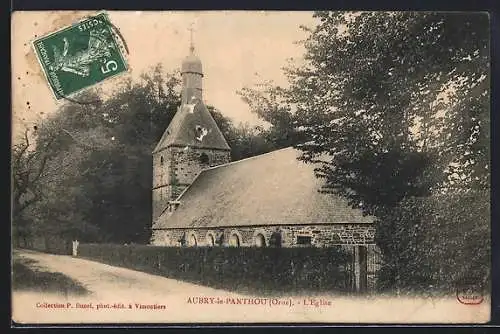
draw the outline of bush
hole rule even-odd
[[[78,252],[80,256],[112,265],[124,267],[173,278],[224,289],[252,292],[266,293],[305,290],[349,291],[352,279],[349,274],[350,256],[340,248],[207,248],[185,248],[142,245],[86,244],[80,244]]]
[[[455,291],[457,284],[464,280],[472,280],[488,289],[490,277],[490,205],[489,194],[484,192],[472,192],[465,194],[454,194],[422,198],[409,198],[405,200],[385,218],[384,228],[378,230],[377,241],[383,253],[384,265],[381,270],[379,281],[381,289],[393,288],[410,291],[434,291],[447,293]]]

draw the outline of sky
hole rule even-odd
[[[106,90],[115,86],[117,82],[128,76],[137,79],[142,72],[161,62],[167,72],[179,69],[183,58],[188,55],[190,42],[190,26],[194,31],[194,42],[197,54],[203,63],[204,77],[204,99],[206,103],[215,106],[225,115],[237,122],[259,123],[257,117],[250,112],[248,107],[235,92],[265,80],[272,80],[278,84],[287,84],[282,68],[290,57],[299,62],[304,52],[303,46],[295,42],[305,39],[306,33],[299,26],[314,26],[315,22],[311,12],[220,11],[200,12],[160,12],[108,11],[110,20],[120,31],[129,49],[127,57],[129,72],[98,84]],[[27,126],[32,126],[55,111],[60,103],[53,97],[31,45],[32,40],[77,22],[81,19],[97,12],[77,11],[64,11],[34,12],[15,12],[12,18],[12,81],[13,103],[13,131],[14,135]]]

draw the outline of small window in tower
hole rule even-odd
[[[200,163],[204,164],[208,164],[209,162],[209,158],[207,154],[206,153],[202,153],[199,158],[200,159]]]
[[[162,155],[160,158],[160,165],[163,165],[164,163],[164,159]]]

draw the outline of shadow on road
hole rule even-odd
[[[91,293],[82,284],[59,272],[50,272],[39,266],[37,261],[23,257],[15,252],[13,255],[12,278],[12,287],[14,291],[31,291],[49,293],[55,293],[67,295],[76,295],[83,296]]]

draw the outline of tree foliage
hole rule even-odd
[[[319,163],[317,174],[333,192],[346,198],[353,207],[377,218],[377,242],[387,263],[401,263],[404,257],[400,246],[410,242],[415,221],[408,218],[421,203],[420,198],[446,193],[453,203],[446,212],[451,222],[457,217],[461,199],[451,194],[473,192],[485,195],[489,188],[489,23],[487,14],[402,12],[316,12],[317,26],[310,28],[304,27],[308,35],[303,43],[305,48],[304,63],[286,68],[289,87],[260,87],[243,91],[246,100],[257,115],[277,128],[284,124],[296,140],[293,144],[302,151],[302,161]],[[421,263],[414,264],[413,271],[407,271],[406,284],[410,284]],[[393,212],[400,212],[405,218],[399,225]],[[436,235],[446,235],[448,225],[442,230],[431,230]],[[445,246],[452,250],[460,246],[451,240]],[[485,220],[470,220],[469,224],[485,224]],[[478,247],[487,247],[478,239],[473,239]],[[421,236],[427,240],[431,234]]]
[[[381,239],[392,239],[398,242],[380,242],[384,254],[398,254],[398,256],[387,256],[379,274],[378,287],[382,290],[398,290],[402,292],[425,292],[430,294],[454,291],[464,279],[482,286],[487,292],[490,282],[490,258],[491,252],[489,223],[490,219],[489,193],[480,191],[473,191],[466,193],[459,193],[429,197],[411,198],[404,199],[401,204],[385,216],[390,227],[379,231],[379,233],[392,232]]]
[[[289,71],[291,87],[287,94],[288,100],[297,107],[296,119],[307,139],[301,147],[305,152],[304,159],[311,159],[319,153],[327,153],[332,159],[320,171],[329,184],[351,200],[352,205],[362,205],[367,214],[376,214],[378,206],[396,205],[404,197],[425,195],[447,181],[447,175],[440,175],[439,171],[468,154],[485,154],[481,151],[488,144],[469,138],[473,131],[480,133],[486,124],[480,124],[480,118],[488,118],[487,95],[482,95],[482,105],[475,108],[476,117],[471,117],[471,109],[463,96],[478,95],[469,88],[478,85],[485,89],[484,83],[488,75],[488,18],[484,15],[403,12],[393,13],[370,12],[347,15],[341,13],[322,12],[315,14],[320,23],[312,30],[306,42],[306,65]],[[461,164],[461,173],[469,174],[465,165]],[[453,87],[453,94],[446,94]]]
[[[253,126],[247,123],[240,123],[236,125],[227,117],[223,115],[221,111],[210,105],[208,108],[212,116],[218,125],[226,140],[231,149],[231,157],[232,161],[236,161],[242,159],[269,152],[277,148],[276,147],[275,143],[269,140],[267,134],[264,129],[258,126]]]
[[[11,160],[12,172],[12,218],[15,223],[13,233],[13,240],[17,245],[22,239],[25,244],[27,236],[31,233],[29,222],[25,217],[25,212],[29,210],[35,203],[41,199],[42,195],[41,183],[46,165],[50,157],[49,151],[53,141],[48,141],[38,150],[34,150],[31,142],[29,129],[25,129],[21,141],[17,143],[13,146]]]
[[[82,240],[122,242],[140,242],[148,239],[148,224],[151,218],[151,208],[152,149],[171,120],[180,102],[178,86],[180,82],[174,74],[167,74],[158,66],[149,73],[144,74],[139,82],[125,81],[107,98],[101,100],[102,92],[85,92],[74,101],[96,101],[89,104],[67,102],[51,117],[44,120],[38,127],[35,152],[44,152],[50,142],[51,157],[47,162],[39,187],[43,189],[43,195],[33,206],[32,210],[25,215],[31,226],[37,226],[34,233],[54,233],[76,237]]]
[[[262,137],[276,149],[284,148],[296,144],[300,142],[300,137],[294,126],[294,117],[290,104],[285,97],[286,91],[280,87],[274,86],[271,80],[257,85],[253,88],[245,87],[237,92],[245,103],[246,102],[250,108],[250,111],[254,113],[269,126],[266,128],[260,126],[257,130]]]

